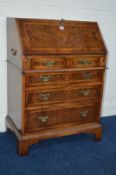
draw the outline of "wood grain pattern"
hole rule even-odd
[[[17,127],[16,122],[9,112],[6,121],[6,126],[8,130],[11,129],[15,134],[18,140],[18,153],[23,156],[27,154],[29,146],[41,140],[51,138],[80,133],[88,133],[94,135],[94,140],[100,140],[102,136],[102,126],[100,123],[101,106],[102,102],[104,79],[107,58],[106,54],[107,52],[98,26],[96,22],[66,21],[63,22],[64,30],[60,30],[60,20],[50,20],[28,19],[16,19],[16,23],[11,23],[12,19],[9,19],[8,25],[10,25],[10,32],[13,27],[15,27],[16,35],[9,35],[13,37],[18,36],[18,46],[20,38],[20,46],[13,58],[11,64],[16,72],[19,71],[21,80],[20,84],[22,91],[22,95],[20,99],[22,98],[22,109],[20,109],[20,120],[22,124],[21,128]],[[15,50],[15,44],[13,49],[8,41],[8,45],[9,51]],[[16,60],[19,50],[21,54],[21,46],[22,48],[22,55]],[[11,78],[15,79],[15,71]],[[20,67],[18,67],[18,61],[20,58]],[[8,56],[8,60],[10,61],[10,53]],[[14,119],[18,119],[16,114]],[[13,106],[18,106],[18,104],[15,105],[16,101]],[[15,41],[15,37],[11,39]],[[10,98],[14,99],[10,96],[9,101],[10,103]],[[17,96],[19,93],[17,90]],[[17,30],[16,28],[17,23]]]
[[[104,67],[104,69],[106,64],[105,59],[106,58],[102,55],[70,55],[66,56],[68,55],[49,55],[51,56],[46,55],[42,56],[37,56],[38,55],[34,56],[26,56],[24,60],[24,63],[26,59],[26,65],[25,63],[24,65],[24,69],[31,70],[51,69],[54,70],[54,69],[69,68],[91,68]]]
[[[45,89],[40,90],[26,91],[26,106],[32,106],[39,105],[47,103],[59,102],[59,103],[72,100],[76,100],[77,101],[89,99],[93,100],[96,99],[100,99],[101,97],[101,87],[99,86],[92,86],[84,87],[86,86],[79,88],[73,88],[72,86],[70,87],[66,87],[62,89],[49,89],[45,90]]]
[[[21,39],[22,40],[23,52],[26,54],[50,54],[48,53],[57,54],[62,54],[66,53],[70,54],[89,53],[106,53],[106,50],[102,40],[100,32],[97,23],[93,22],[89,22],[69,21],[64,20],[64,30],[60,30],[59,27],[60,21],[58,20],[41,20],[21,19],[17,19],[17,21],[19,28]]]
[[[44,129],[42,130],[49,128],[60,125],[64,125],[68,123],[81,124],[95,122],[98,120],[98,111],[99,105],[94,105],[96,106],[89,106],[78,108],[78,105],[76,108],[62,109],[57,111],[57,110],[34,112],[27,112],[27,120],[26,131],[35,130],[39,130]]]
[[[52,85],[64,83],[63,84],[69,83],[67,84],[71,83],[76,82],[74,83],[84,82],[82,83],[93,82],[91,83],[96,82],[94,83],[98,82],[102,82],[103,78],[103,72],[105,71],[101,70],[95,70],[89,71],[91,70],[85,71],[87,70],[75,71],[74,73],[73,69],[70,73],[68,72],[64,72],[62,71],[59,73],[50,72],[46,73],[45,72],[39,73],[29,73],[25,75],[26,82],[26,86],[28,87],[32,86],[30,87],[39,86],[49,85],[53,84]]]

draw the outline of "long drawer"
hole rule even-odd
[[[59,125],[59,126],[63,125],[64,126],[67,124],[82,124],[87,123],[94,122],[98,121],[99,109],[99,104],[92,104],[94,105],[89,106],[75,107],[64,109],[55,110],[51,109],[50,111],[27,111],[26,114],[26,123],[25,130],[28,131],[46,129],[48,129]]]
[[[75,101],[90,99],[90,98],[93,99],[99,100],[101,96],[101,87],[100,85],[98,86],[97,86],[79,87],[66,87],[62,89],[58,89],[36,90],[31,90],[33,91],[27,90],[26,93],[26,106],[35,106],[40,104],[41,103],[43,104],[48,103],[59,102],[68,100],[77,100]]]
[[[34,86],[45,85],[65,83],[68,82],[68,83],[77,82],[102,82],[103,76],[103,72],[105,71],[101,70],[89,70],[87,71],[83,71],[67,72],[62,72],[58,73],[54,72],[41,73],[30,73],[25,75],[26,82],[26,86],[29,87]]]
[[[92,68],[101,67],[105,67],[105,57],[100,55],[75,55],[77,56],[71,55],[70,56],[64,55],[53,55],[49,56],[46,55],[42,56],[26,56],[24,59],[24,67],[22,68],[29,70],[35,70],[50,69],[54,69],[71,68]]]

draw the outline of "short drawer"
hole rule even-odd
[[[26,86],[35,86],[42,85],[53,84],[57,84],[58,82],[58,84],[66,82],[71,83],[69,82],[75,81],[73,82],[86,81],[97,82],[101,82],[103,78],[103,71],[99,70],[94,70],[90,71],[85,71],[69,72],[71,73],[67,72],[53,73],[36,73],[26,74],[25,79],[26,77]]]
[[[26,94],[26,106],[34,106],[39,105],[39,103],[45,104],[48,103],[60,102],[60,103],[65,101],[66,100],[70,101],[75,100],[80,100],[92,99],[99,100],[101,95],[101,86],[97,86],[91,87],[91,86],[89,87],[73,88],[71,87],[67,88],[67,87],[63,89],[46,90],[38,91],[27,91]]]
[[[106,61],[105,62],[105,58],[104,56],[90,55],[84,55],[86,56],[81,55],[80,56],[72,57],[72,59],[68,59],[67,61],[68,61],[67,65],[68,63],[68,67],[75,68],[90,68],[101,67],[105,67]]]
[[[63,109],[47,111],[40,111],[36,112],[32,111],[33,112],[27,112],[26,115],[27,120],[25,130],[26,128],[26,132],[27,131],[37,130],[44,129],[42,130],[50,128],[57,126],[61,126],[61,125],[65,126],[67,124],[82,124],[86,123],[95,122],[98,120],[99,109],[99,105],[97,104],[98,105],[86,106],[73,108]]]
[[[62,73],[33,73],[29,74],[26,74],[25,79],[26,77],[26,86],[33,86],[44,85],[56,83],[63,82],[66,80],[66,76],[68,79],[68,74]]]
[[[35,70],[48,69],[52,69],[65,68],[66,66],[66,59],[63,57],[52,56],[48,56],[44,55],[46,56],[28,56],[30,57],[26,58],[30,60],[30,70]]]

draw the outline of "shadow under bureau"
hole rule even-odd
[[[41,140],[80,133],[86,133],[93,134],[95,140],[100,140],[102,135],[102,127],[100,123],[100,118],[103,90],[104,78],[106,66],[106,56],[107,52],[98,26],[97,22],[87,22],[63,20],[21,19],[7,18],[7,35],[8,41],[7,45],[8,53],[7,65],[8,97],[8,114],[6,118],[6,126],[7,130],[12,130],[16,135],[18,142],[18,151],[19,155],[24,155],[28,153],[28,149],[30,145],[36,143]]]

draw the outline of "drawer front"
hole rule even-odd
[[[66,91],[62,90],[59,91],[55,90],[57,91],[52,91],[38,92],[31,92],[27,93],[26,107],[27,106],[32,106],[39,105],[37,104],[44,102],[44,103],[48,102],[46,103],[50,102],[59,101],[66,99],[67,95],[66,93],[67,93]]]
[[[68,63],[69,67],[74,68],[89,68],[100,67],[104,67],[105,65],[105,57],[101,56],[88,56],[84,55],[86,56],[78,56],[68,60]]]
[[[30,69],[33,70],[48,69],[52,69],[65,68],[66,66],[66,62],[65,58],[63,58],[52,56],[32,56],[34,57],[30,57]]]
[[[93,71],[79,71],[76,73],[70,73],[69,76],[69,81],[73,80],[71,81],[77,81],[78,82],[83,81],[83,83],[86,82],[102,82],[103,76],[103,72],[105,71],[95,70]]]
[[[77,56],[72,55],[66,56],[68,55],[55,55],[57,56],[53,55],[49,56],[47,55],[43,55],[45,56],[28,56],[24,57],[23,62],[23,69],[34,70],[38,70],[53,69],[57,69],[74,68],[90,68],[105,67],[106,63],[106,58],[104,56],[98,55],[75,55]]]
[[[51,84],[49,83],[53,84],[51,83],[63,82],[67,79],[65,78],[69,76],[68,75],[61,73],[56,74],[54,73],[35,73],[37,74],[26,75],[26,86],[35,86],[42,85]]]
[[[33,73],[29,75],[24,76],[26,77],[26,86],[34,86],[43,85],[61,83],[67,82],[69,83],[73,81],[75,82],[80,81],[86,81],[97,82],[101,82],[103,77],[103,71],[96,70],[94,71],[82,71],[66,73],[65,72],[59,73]]]
[[[95,99],[99,100],[101,95],[101,86],[96,86],[98,87],[90,87],[78,88],[80,89],[75,88],[71,89],[70,87],[67,91],[67,88],[65,88],[60,90],[54,89],[56,90],[48,90],[40,92],[31,91],[27,91],[26,106],[32,106],[39,105],[39,103],[48,103],[59,102],[59,100],[61,104],[61,101],[70,100],[78,100],[76,101],[83,99],[89,99],[91,98],[97,100]]]
[[[27,120],[26,131],[29,131],[43,129],[51,128],[59,125],[74,124],[72,123],[82,124],[92,122],[96,122],[98,119],[99,110],[99,106],[98,104],[96,105],[94,107],[94,105],[87,107],[73,108],[65,109],[53,110],[49,111],[31,112],[27,112],[26,116]]]

